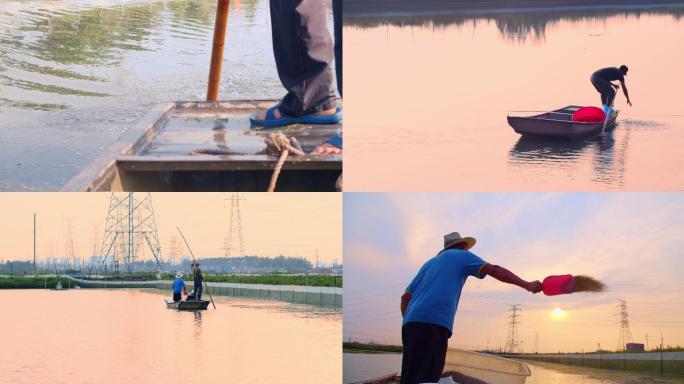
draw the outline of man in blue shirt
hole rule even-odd
[[[448,342],[452,332],[454,319],[462,289],[469,275],[482,279],[488,274],[500,281],[518,286],[535,294],[542,290],[542,284],[539,280],[530,282],[523,280],[503,267],[489,264],[468,250],[474,246],[476,240],[471,237],[461,237],[457,231],[444,236],[444,249],[424,264],[406,289],[401,299],[401,310],[403,318],[402,335],[403,351],[401,384],[433,383],[439,381],[444,368]]]
[[[172,284],[173,294],[173,299],[176,303],[177,302],[182,300],[182,296],[181,292],[187,294],[187,292],[185,284],[183,278],[183,273],[178,272],[180,273],[177,273],[175,279]]]

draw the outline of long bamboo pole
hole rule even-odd
[[[207,101],[215,101],[219,99],[220,84],[224,50],[228,20],[230,0],[218,0],[212,52],[210,67],[209,79],[207,95]]]
[[[196,259],[186,239],[180,229],[180,228],[177,227],[178,232],[179,232],[183,239],[192,257],[194,263]],[[207,291],[206,291],[209,296],[214,309],[216,309],[216,307],[210,292],[208,285],[204,279],[203,277],[202,280],[203,281]]]

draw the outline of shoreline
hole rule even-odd
[[[432,16],[462,14],[514,13],[521,12],[573,11],[592,10],[630,10],[653,9],[671,7],[684,7],[684,1],[666,0],[659,0],[653,4],[642,0],[550,0],[546,1],[532,0],[510,1],[503,0],[483,1],[461,1],[457,2],[441,0],[428,0],[418,3],[414,1],[404,0],[345,0],[344,19],[373,17]]]
[[[324,307],[342,308],[342,297],[343,289],[335,287],[320,287],[289,285],[277,285],[213,282],[207,282],[207,286],[211,289],[211,294],[215,296],[236,297],[255,299],[271,300]],[[53,289],[57,281],[61,281],[64,288],[78,286],[85,289],[158,289],[170,291],[172,280],[135,281],[113,280],[90,280],[80,279],[69,276],[44,276],[42,277],[35,277],[0,279],[0,289]],[[16,282],[14,286],[6,287],[8,282]]]

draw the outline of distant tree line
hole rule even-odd
[[[271,258],[267,257],[251,256],[228,258],[203,258],[199,260],[202,268],[205,272],[224,273],[270,273],[274,272],[295,273],[304,273],[313,270],[313,264],[309,261],[303,258],[297,257],[288,257],[280,256]],[[162,263],[161,266],[162,271],[189,270],[191,261],[186,259],[178,264]],[[144,262],[138,262],[131,265],[132,271],[149,271],[158,269],[155,261],[146,261]]]
[[[226,274],[303,273],[317,272],[324,274],[340,274],[342,266],[338,265],[315,270],[314,265],[307,259],[300,257],[281,256],[271,257],[249,256],[228,258],[221,257],[199,259],[203,271],[210,273]],[[36,273],[77,274],[87,275],[96,274],[104,274],[111,275],[115,273],[111,263],[107,263],[106,271],[102,264],[87,263],[77,266],[52,263],[53,264],[38,263]],[[162,272],[170,273],[181,272],[189,273],[191,260],[184,258],[180,263],[174,264],[163,262],[158,265],[155,260],[148,260],[136,262],[129,265],[118,264],[118,273],[141,272],[149,272],[156,273],[160,267]],[[17,275],[34,274],[34,269],[32,261],[7,261],[0,264],[0,274],[9,275]]]

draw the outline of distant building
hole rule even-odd
[[[626,346],[626,350],[629,351],[643,351],[645,350],[644,345],[645,344],[639,343],[627,343]]]

